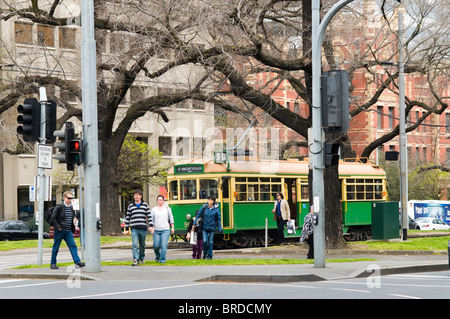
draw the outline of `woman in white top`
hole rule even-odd
[[[166,204],[162,195],[158,195],[157,200],[157,206],[152,208],[151,213],[154,225],[153,232],[153,246],[156,258],[154,259],[161,263],[165,263],[166,259],[167,247],[170,234],[174,234],[174,221],[172,213],[170,207]]]

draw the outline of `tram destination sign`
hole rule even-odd
[[[176,165],[174,170],[175,174],[194,174],[203,173],[204,171],[204,165],[202,164],[185,164],[183,165]]]

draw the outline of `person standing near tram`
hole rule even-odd
[[[208,197],[207,204],[203,205],[198,212],[195,224],[195,227],[199,227],[198,226],[199,219],[203,221],[203,228],[202,232],[203,242],[203,259],[213,259],[213,248],[215,231],[217,226],[218,231],[222,233],[221,216],[220,210],[219,208],[219,204],[215,202],[215,197],[212,195]]]
[[[283,194],[281,192],[276,194],[277,199],[274,204],[274,208],[271,213],[274,213],[274,220],[276,220],[278,233],[280,240],[280,244],[285,246],[284,227],[287,222],[291,220],[290,215],[290,210],[288,202],[284,198]]]

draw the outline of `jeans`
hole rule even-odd
[[[54,232],[54,242],[52,250],[51,263],[51,264],[55,264],[57,263],[56,259],[59,249],[61,243],[63,239],[66,243],[72,256],[73,260],[75,264],[79,264],[81,261],[78,255],[77,251],[77,247],[75,243],[73,234],[71,231],[62,229],[63,230],[59,230],[55,229]]]
[[[208,259],[212,259],[213,257],[213,243],[214,239],[215,231],[207,231],[203,230],[202,232],[203,242],[203,252],[204,258]]]
[[[132,245],[132,249],[133,259],[138,260],[144,260],[145,254],[145,243],[147,231],[147,229],[131,229]]]
[[[168,242],[170,234],[170,229],[166,229],[162,230],[155,230],[153,236],[153,245],[156,259],[161,263],[165,263],[166,259],[167,249]]]

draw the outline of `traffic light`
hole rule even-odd
[[[75,133],[74,124],[71,122],[66,122],[64,130],[54,131],[53,135],[56,137],[59,137],[59,142],[55,143],[55,148],[59,149],[60,153],[54,155],[54,159],[59,160],[59,163],[66,163],[66,167],[68,171],[73,171],[75,165],[79,165],[83,163],[83,140],[75,137]]]
[[[340,145],[339,143],[325,142],[324,143],[324,165],[325,167],[330,166],[334,166],[338,165],[340,156],[339,155],[339,151]]]
[[[321,99],[323,128],[326,133],[343,133],[348,131],[349,127],[349,88],[348,73],[344,70],[333,70],[325,72],[321,79]]]
[[[54,131],[53,135],[56,137],[59,137],[59,142],[55,143],[55,148],[61,152],[53,156],[55,159],[59,160],[59,163],[66,163],[67,169],[69,170],[73,170],[73,163],[70,162],[69,150],[70,148],[69,142],[74,138],[74,126],[72,122],[66,122],[65,128],[64,130]]]
[[[70,159],[69,161],[70,163],[79,165],[83,163],[83,140],[81,139],[75,138],[69,141],[69,149],[68,151]]]
[[[47,103],[46,108],[46,131],[45,129],[46,135],[46,143],[54,143],[57,137],[53,134],[56,129],[56,116],[57,118],[56,109],[56,102],[54,101],[49,100]]]
[[[33,142],[38,140],[40,136],[40,126],[41,106],[36,98],[26,98],[24,103],[18,106],[18,112],[22,114],[17,117],[17,123],[22,125],[17,126],[17,133],[23,135],[23,139],[27,142]]]

